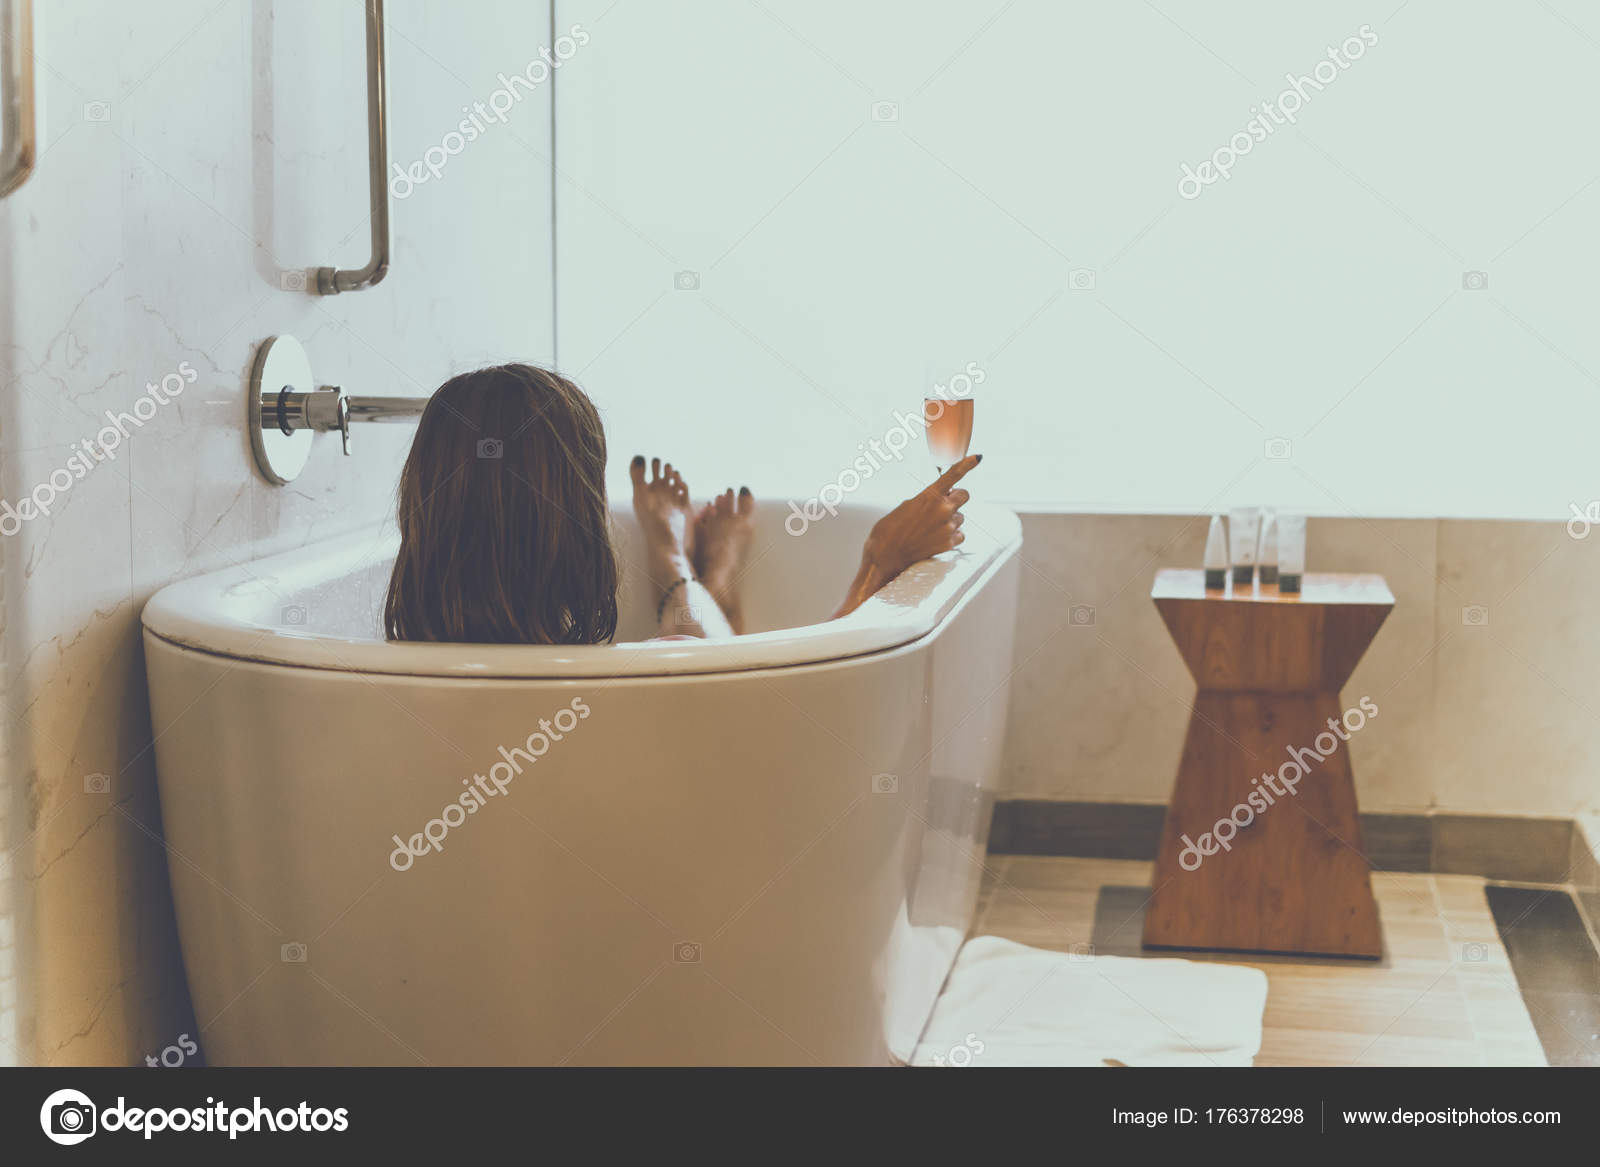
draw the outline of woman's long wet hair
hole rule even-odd
[[[478,643],[589,644],[609,641],[616,631],[618,574],[605,489],[606,445],[601,421],[593,403],[576,385],[553,372],[519,363],[465,373],[446,382],[432,397],[423,414],[400,480],[397,509],[401,544],[389,584],[384,613],[386,635],[393,640]]]

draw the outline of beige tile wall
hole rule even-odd
[[[1380,571],[1396,596],[1396,607],[1344,691],[1347,702],[1369,695],[1381,710],[1351,746],[1363,810],[1398,812],[1437,808],[1460,812],[1570,816],[1600,806],[1600,628],[1586,607],[1600,585],[1600,532],[1577,541],[1558,523],[1313,518],[1308,526],[1308,565],[1311,570]],[[1207,520],[1152,516],[1099,516],[1037,513],[1024,516],[1026,542],[1007,768],[1007,797],[1091,801],[1162,802],[1170,792],[1194,687],[1147,595],[1158,566],[1200,564]],[[1463,608],[1487,608],[1487,623],[1464,623]],[[1092,608],[1092,623],[1071,618],[1075,605]]]

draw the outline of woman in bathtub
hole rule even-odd
[[[450,379],[433,395],[422,416],[399,484],[398,515],[401,540],[385,603],[385,629],[390,640],[589,645],[609,641],[616,631],[618,571],[604,483],[606,444],[599,414],[579,387],[549,370],[514,364],[471,372]],[[743,631],[739,583],[754,523],[754,499],[748,488],[730,489],[696,511],[681,473],[670,464],[632,460],[633,506],[645,541],[644,573],[651,582],[661,637],[723,637]],[[981,460],[971,455],[876,523],[866,541],[859,568],[834,618],[853,610],[910,564],[960,545],[966,491],[954,485]]]

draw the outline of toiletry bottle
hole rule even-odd
[[[1225,588],[1228,565],[1228,552],[1222,516],[1214,515],[1211,520],[1206,545],[1204,562],[1205,586],[1207,590],[1219,590]]]
[[[1304,515],[1286,515],[1279,515],[1276,523],[1278,543],[1279,567],[1278,582],[1279,592],[1292,594],[1301,592],[1306,552],[1306,520]]]
[[[1231,510],[1228,517],[1228,532],[1232,546],[1231,557],[1233,583],[1235,587],[1252,585],[1254,579],[1255,559],[1257,549],[1259,512],[1256,507],[1240,507]]]
[[[1279,571],[1278,560],[1277,524],[1275,512],[1267,511],[1263,515],[1261,532],[1257,556],[1257,561],[1259,580],[1263,586],[1273,586],[1277,584]]]

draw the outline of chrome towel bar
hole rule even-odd
[[[390,233],[387,179],[387,119],[385,47],[383,0],[365,0],[366,37],[369,192],[371,236],[371,259],[360,269],[342,269],[329,266],[316,269],[316,289],[322,296],[374,286],[384,278],[390,264]]]
[[[32,33],[32,0],[0,0],[5,10],[5,23],[0,28],[0,141],[0,198],[8,195],[24,183],[32,171],[36,156],[36,120]]]

